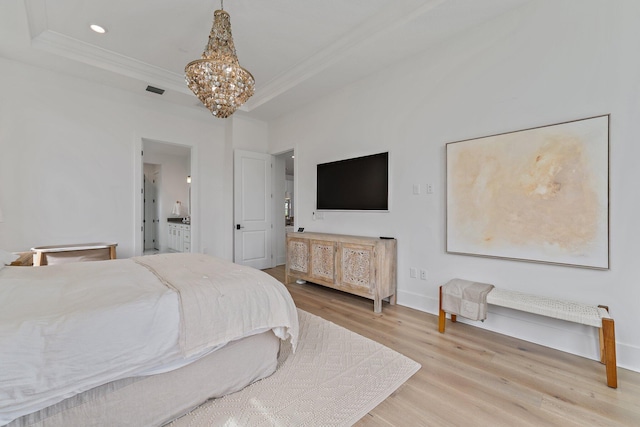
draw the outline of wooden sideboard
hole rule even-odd
[[[379,314],[382,310],[382,299],[387,298],[392,306],[396,301],[397,271],[397,240],[392,239],[306,232],[289,232],[286,236],[287,259],[286,263],[285,280],[287,284],[293,279],[301,279],[371,299],[374,301],[374,311]]]

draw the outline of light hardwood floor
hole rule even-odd
[[[393,394],[359,421],[358,426],[565,426],[640,426],[640,373],[618,368],[618,389],[611,389],[605,385],[605,367],[598,362],[460,323],[448,324],[445,335],[437,332],[437,316],[397,305],[384,304],[382,314],[373,314],[373,301],[312,284],[293,284],[286,285],[298,307],[383,344],[421,363],[422,368]],[[284,284],[284,267],[264,270]]]

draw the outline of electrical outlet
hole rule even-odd
[[[427,271],[425,269],[421,269],[420,272],[420,279],[422,280],[426,280],[427,278]]]
[[[416,278],[417,276],[417,269],[415,267],[411,267],[410,270],[410,277],[412,278]]]
[[[428,194],[432,194],[433,192],[433,185],[431,183],[427,183],[425,186],[427,195]]]

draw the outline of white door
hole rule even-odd
[[[272,199],[271,182],[273,158],[267,154],[236,150],[234,156],[234,261],[239,264],[246,265],[260,269],[273,267],[271,242],[272,236]]]
[[[144,233],[144,250],[156,249],[158,247],[157,242],[157,228],[156,223],[157,211],[156,196],[157,198],[156,189],[156,183],[154,178],[148,179],[146,175],[144,175],[143,193],[144,199],[143,205],[144,213],[143,223]]]

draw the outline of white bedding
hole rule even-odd
[[[98,385],[121,378],[150,374],[175,369],[235,339],[272,329],[282,339],[291,338],[294,345],[297,339],[297,312],[289,294],[281,283],[262,272],[204,255],[194,254],[166,254],[131,259],[63,264],[44,267],[7,267],[0,271],[0,425]]]

